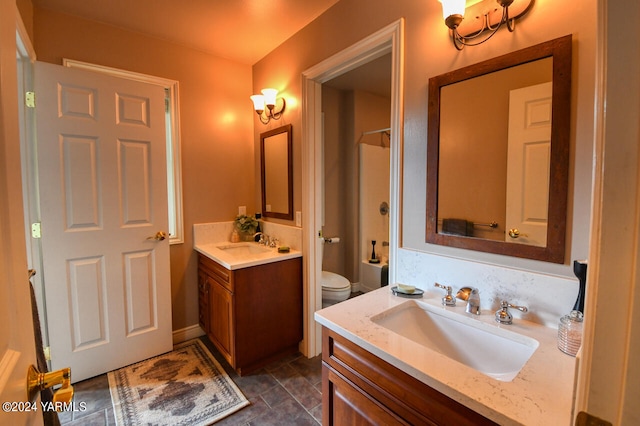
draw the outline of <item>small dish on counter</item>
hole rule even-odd
[[[398,286],[394,286],[390,289],[395,296],[407,298],[422,298],[424,293],[423,289],[416,288],[412,291],[403,289],[402,287]]]

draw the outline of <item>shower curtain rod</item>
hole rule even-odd
[[[390,132],[391,130],[390,126],[389,128],[387,128],[376,130],[364,132],[363,131],[362,136],[372,134],[379,133]]]

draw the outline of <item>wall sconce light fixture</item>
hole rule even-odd
[[[459,32],[459,27],[464,18],[466,4],[466,0],[441,0],[445,24],[451,31],[453,43],[457,50],[461,50],[466,46],[475,46],[483,43],[490,39],[504,24],[511,33],[515,28],[515,20],[525,15],[529,10],[534,0],[529,0],[529,4],[518,14],[514,16],[510,16],[509,8],[514,2],[514,0],[495,0],[497,7],[495,5],[488,10],[483,11],[475,17],[481,20],[479,29],[475,29],[469,34],[464,35]],[[502,7],[502,16],[499,22],[492,24],[493,20],[491,14],[499,11],[498,6]]]
[[[253,102],[255,111],[259,116],[260,120],[263,124],[267,124],[272,119],[280,119],[285,109],[286,103],[283,97],[277,98],[278,91],[275,89],[268,88],[261,91],[262,95],[253,95],[250,97]]]

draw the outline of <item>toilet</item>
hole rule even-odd
[[[335,273],[327,271],[322,271],[321,277],[322,293],[322,307],[324,308],[345,300],[348,299],[351,293],[351,284],[348,279]]]
[[[345,300],[348,299],[351,293],[351,284],[348,279],[336,273],[323,270],[321,274],[322,298],[322,307],[324,308]],[[334,238],[330,239],[325,239],[325,243],[321,245],[324,255],[324,244],[331,242],[338,242],[340,238]]]

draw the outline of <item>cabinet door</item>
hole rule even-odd
[[[379,425],[409,425],[404,421],[395,415],[383,406],[332,369],[323,364],[323,425],[348,425],[352,426]]]
[[[326,406],[327,415],[332,417],[325,418],[323,424],[349,424],[342,422],[342,417],[351,415],[369,420],[374,418],[373,424],[451,425],[464,426],[497,425],[494,422],[421,382],[333,331],[323,327],[323,414]],[[385,414],[399,417],[391,423],[382,420]],[[335,422],[329,423],[330,418],[337,419]],[[380,409],[384,414],[377,414]],[[353,389],[347,389],[349,384]]]
[[[209,306],[211,314],[210,323],[210,332],[209,337],[217,343],[217,347],[230,364],[235,367],[234,356],[234,343],[233,298],[232,294],[217,282],[209,277]]]
[[[199,271],[198,276],[198,289],[199,311],[199,324],[206,334],[210,334],[210,323],[209,294],[209,289],[210,285],[206,274]]]

